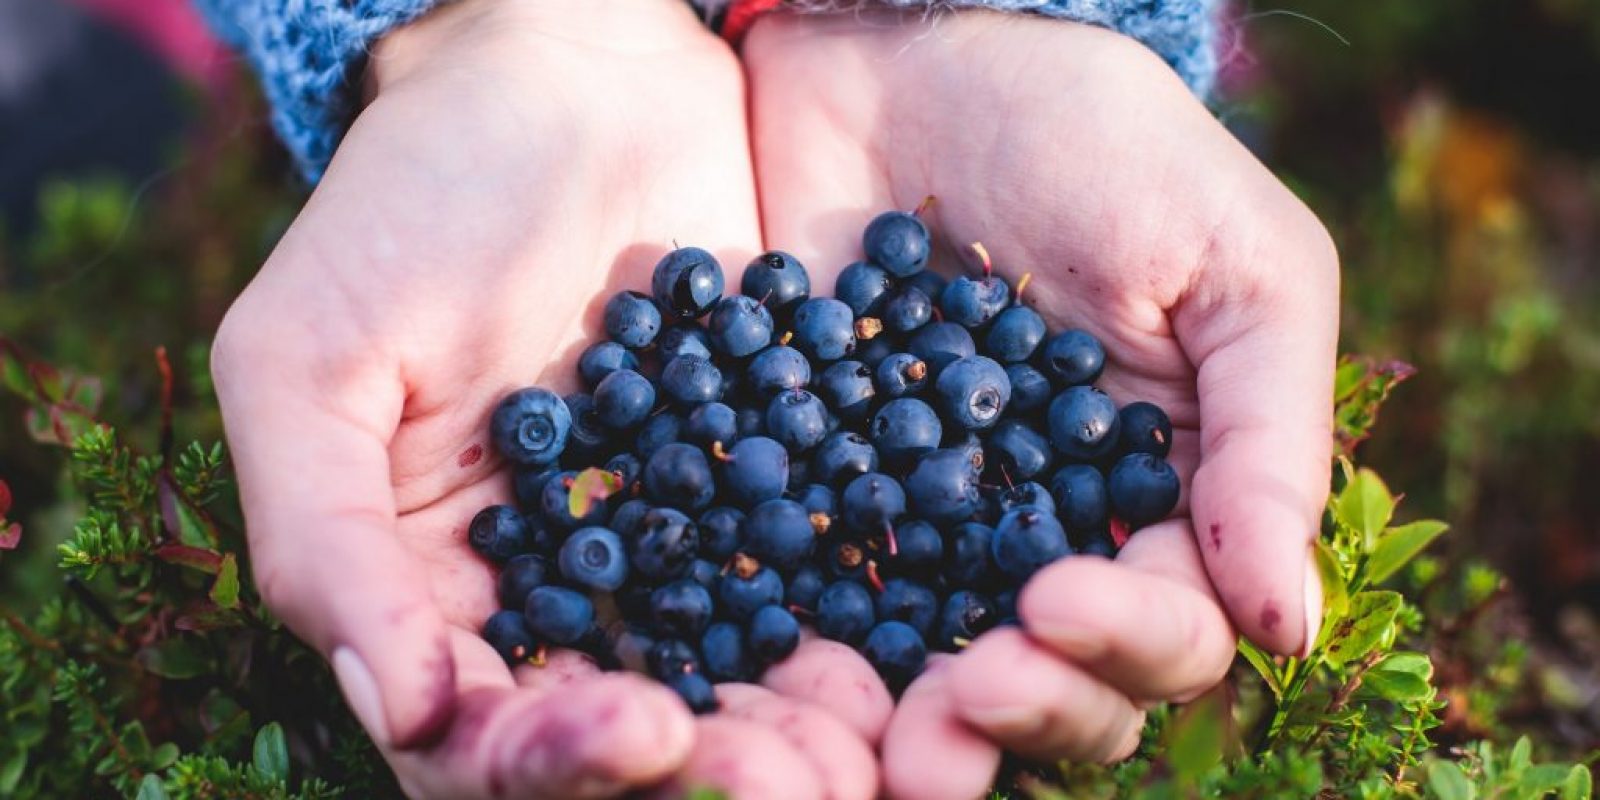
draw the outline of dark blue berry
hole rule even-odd
[[[963,327],[953,322],[937,322],[922,327],[908,341],[908,351],[928,365],[931,379],[935,377],[948,364],[959,359],[976,354],[976,348],[970,333]]]
[[[622,542],[616,533],[604,527],[587,527],[575,531],[561,547],[559,564],[562,576],[573,584],[600,591],[615,591],[626,581],[628,565]]]
[[[1014,420],[1006,420],[997,425],[984,444],[985,462],[990,469],[1001,470],[1004,477],[1014,481],[1028,481],[1046,471],[1054,461],[1054,453],[1049,440],[1030,425]]]
[[[881,312],[883,324],[888,330],[898,334],[909,333],[927,324],[932,320],[934,307],[932,300],[919,288],[903,285],[891,291],[884,301]]]
[[[611,297],[605,305],[603,312],[603,323],[606,334],[611,340],[629,348],[644,348],[653,342],[661,329],[662,321],[660,310],[650,298],[636,291],[622,291]]]
[[[879,459],[877,450],[869,440],[857,433],[840,431],[831,434],[824,439],[813,452],[811,458],[812,471],[811,478],[815,481],[836,487],[842,486],[859,475],[879,470]]]
[[[875,370],[875,384],[878,391],[887,398],[892,399],[919,394],[928,385],[931,372],[927,364],[918,357],[909,353],[894,353],[885,358]]]
[[[915,214],[898,211],[889,211],[875,217],[863,231],[862,246],[868,260],[899,278],[906,278],[925,270],[931,249],[931,242],[928,228]]]
[[[1008,577],[1019,583],[1025,581],[1041,567],[1071,553],[1071,549],[1063,529],[1054,516],[1031,507],[1022,507],[1007,513],[996,527],[992,542],[992,553],[995,565]]]
[[[675,442],[663,446],[650,456],[643,471],[641,481],[646,496],[655,503],[693,512],[707,507],[713,498],[716,488],[709,463],[704,452],[690,444]]]
[[[876,618],[879,622],[894,620],[908,624],[925,638],[933,632],[933,625],[938,612],[938,600],[934,592],[925,585],[902,578],[894,578],[886,581],[875,602]]]
[[[1002,312],[1010,303],[1010,285],[1003,279],[993,274],[977,279],[961,276],[952,281],[945,289],[941,297],[941,308],[944,319],[971,329],[983,326]]]
[[[640,522],[636,534],[626,542],[631,568],[644,578],[653,581],[665,581],[683,577],[692,568],[699,545],[698,527],[679,511],[668,508],[655,508],[646,513]]]
[[[1005,370],[1012,387],[1012,400],[1008,410],[1013,416],[1030,415],[1046,408],[1054,394],[1054,389],[1047,375],[1030,365],[1024,363],[1008,364]]]
[[[607,460],[603,469],[612,474],[619,480],[621,487],[626,490],[633,486],[640,478],[642,471],[642,463],[638,457],[630,453],[620,453]]]
[[[1086,537],[1082,547],[1079,552],[1084,555],[1091,555],[1103,557],[1109,559],[1116,558],[1117,548],[1108,531],[1095,531]]]
[[[652,274],[652,294],[661,308],[680,319],[689,319],[703,316],[713,308],[722,295],[724,288],[723,269],[712,254],[700,248],[686,247],[671,251],[658,262]]]
[[[522,554],[511,557],[503,566],[497,580],[497,595],[502,608],[519,609],[523,607],[527,596],[533,589],[546,584],[551,576],[550,564],[543,556],[532,554]]]
[[[584,637],[594,625],[595,616],[592,602],[581,593],[565,588],[547,585],[536,588],[529,593],[524,609],[524,613],[529,629],[540,639],[559,645],[569,645]]]
[[[872,370],[860,361],[846,360],[834,363],[822,372],[817,381],[816,392],[822,399],[841,419],[854,422],[865,418],[876,393]]]
[[[864,262],[854,262],[841,271],[836,279],[834,297],[846,305],[856,317],[876,317],[882,307],[892,285],[892,279],[885,270]]]
[[[651,506],[644,500],[640,498],[635,498],[621,503],[612,514],[606,526],[614,531],[626,541],[630,539],[638,532],[639,526],[646,514],[651,510]]]
[[[788,317],[798,305],[810,296],[810,283],[808,273],[801,263],[792,255],[782,251],[769,251],[758,256],[747,265],[741,279],[741,293],[764,303],[778,317]]]
[[[920,458],[916,466],[907,477],[905,486],[912,513],[939,525],[948,525],[968,519],[977,511],[980,498],[980,471],[971,453],[962,449],[950,448],[931,451]]]
[[[864,535],[874,536],[883,534],[892,523],[906,513],[907,503],[906,496],[901,486],[893,477],[880,473],[869,473],[857,477],[848,484],[840,498],[841,517],[848,528]]]
[[[725,563],[743,544],[743,529],[745,514],[737,509],[720,505],[704,512],[699,519],[699,550],[701,557],[717,563]]]
[[[663,411],[648,418],[635,438],[634,449],[639,458],[647,462],[657,451],[666,445],[681,441],[685,424],[683,417],[669,411]]]
[[[810,565],[805,565],[798,569],[787,584],[783,601],[786,606],[815,613],[818,601],[827,584],[826,577],[820,568]]]
[[[1029,507],[1051,515],[1056,515],[1056,503],[1049,491],[1041,484],[1032,481],[1016,484],[1001,490],[997,494],[999,510],[1002,515],[1018,508]]]
[[[805,388],[810,382],[812,373],[809,360],[797,349],[784,345],[777,345],[766,349],[756,355],[749,364],[746,373],[751,388],[762,396],[771,397],[784,392]]]
[[[672,403],[684,412],[691,411],[700,404],[715,402],[721,399],[723,388],[723,377],[721,372],[710,360],[694,355],[680,355],[665,364],[660,380],[661,390]]]
[[[736,419],[739,438],[747,438],[765,435],[765,409],[746,406],[736,408]]]
[[[950,363],[939,375],[935,384],[933,396],[938,399],[945,417],[968,431],[986,429],[996,424],[1010,400],[1011,387],[1004,370],[999,363],[985,356],[969,356]]]
[[[721,569],[719,565],[698,557],[691,566],[688,579],[703,587],[714,597],[719,590],[721,577]]]
[[[763,436],[740,439],[725,455],[719,469],[722,478],[721,488],[728,501],[743,508],[748,508],[782,495],[788,484],[790,465],[789,453],[779,441]]]
[[[713,341],[724,353],[737,359],[756,353],[770,344],[773,332],[773,319],[768,309],[756,299],[742,295],[730,295],[721,300],[711,315],[708,327]]]
[[[990,356],[1003,363],[1021,362],[1030,358],[1044,340],[1047,332],[1044,320],[1037,312],[1027,306],[1015,305],[1002,312],[996,317],[985,338],[985,349]]]
[[[564,460],[579,466],[586,466],[601,456],[608,449],[612,447],[610,433],[598,418],[592,396],[585,393],[574,393],[563,398],[563,405],[567,408],[570,421],[567,444],[563,452]]]
[[[917,457],[937,447],[943,436],[943,428],[937,413],[926,403],[916,398],[904,397],[889,402],[873,417],[869,431],[871,438],[879,453],[888,463],[896,465],[910,464]]]
[[[634,353],[616,342],[608,341],[600,341],[586,348],[580,357],[578,364],[580,376],[586,385],[592,388],[612,372],[621,369],[640,371],[640,361]]]
[[[995,626],[1000,620],[999,609],[993,600],[984,595],[968,590],[953,592],[946,600],[940,614],[938,633],[936,641],[939,648],[953,652]]]
[[[1124,453],[1146,453],[1164,458],[1170,451],[1172,440],[1172,425],[1168,416],[1160,407],[1148,402],[1139,401],[1128,404],[1119,410],[1120,426],[1120,450]]]
[[[525,465],[548,465],[556,462],[565,448],[572,425],[572,415],[562,398],[544,389],[528,388],[516,391],[505,397],[494,410],[490,426],[492,442],[499,452],[513,462]]]
[[[736,555],[729,573],[724,575],[720,584],[718,598],[722,611],[735,620],[746,620],[761,607],[782,602],[784,594],[784,585],[781,577],[774,569],[762,565],[754,559],[743,555]]]
[[[747,624],[746,639],[749,650],[755,659],[764,664],[770,664],[784,659],[798,647],[800,636],[799,623],[791,612],[778,605],[768,605],[756,610]]]
[[[656,349],[661,364],[668,363],[679,356],[688,355],[696,356],[709,360],[713,357],[712,341],[709,333],[701,326],[691,321],[670,326],[657,336]]]
[[[1112,469],[1107,480],[1107,492],[1113,514],[1135,528],[1159,521],[1166,517],[1177,504],[1180,488],[1178,476],[1171,466],[1162,458],[1146,453],[1132,453],[1120,459]]]
[[[895,524],[894,533],[896,545],[894,553],[880,553],[880,557],[884,559],[886,568],[896,574],[915,576],[921,578],[930,577],[938,573],[944,554],[944,540],[938,529],[934,525],[922,520],[905,520]]]
[[[530,551],[531,539],[529,525],[515,508],[504,505],[495,505],[484,508],[475,515],[469,526],[469,544],[476,553],[493,562],[502,563],[519,554]]]
[[[1115,405],[1108,395],[1095,388],[1086,386],[1072,386],[1063,391],[1052,401],[1047,413],[1050,439],[1055,448],[1067,458],[1082,461],[1093,460],[1110,453],[1118,442],[1120,424]]]
[[[698,639],[710,622],[713,611],[712,597],[705,587],[691,579],[681,579],[655,589],[651,596],[651,606],[654,628],[659,636],[692,640]]]
[[[716,622],[709,626],[701,640],[701,647],[705,674],[718,681],[749,681],[757,677],[758,668],[745,646],[743,631],[736,622]]]
[[[651,675],[664,682],[668,681],[675,676],[694,673],[701,673],[703,668],[700,654],[692,644],[678,639],[658,639],[646,654],[646,666]]]
[[[792,453],[804,452],[821,442],[828,432],[828,409],[820,398],[803,388],[778,394],[769,401],[765,425],[770,436],[780,442]]]
[[[982,588],[990,585],[997,578],[991,556],[992,548],[993,528],[980,523],[969,522],[958,525],[951,533],[944,566],[943,574],[949,585],[959,588]]]
[[[1097,380],[1104,369],[1106,354],[1099,340],[1084,330],[1070,329],[1054,336],[1046,343],[1042,352],[1041,365],[1045,372],[1051,376],[1057,385],[1062,387],[1090,385]]]
[[[875,623],[875,610],[872,598],[865,587],[851,581],[838,581],[828,586],[818,599],[816,622],[817,631],[823,637],[854,646],[862,642]]]
[[[552,477],[560,473],[560,468],[550,466],[524,467],[519,465],[513,470],[513,492],[519,507],[526,511],[538,512],[539,499],[545,483]]]
[[[687,416],[681,434],[686,441],[707,449],[718,443],[729,448],[739,439],[737,413],[729,406],[719,402],[699,405]]]
[[[794,313],[792,346],[808,357],[818,361],[834,361],[850,356],[855,349],[854,314],[849,306],[837,299],[812,297],[801,304]]]
[[[655,404],[656,394],[654,385],[639,373],[628,370],[616,370],[600,382],[594,391],[595,412],[601,423],[613,430],[627,430],[642,424],[649,415]]]
[[[685,703],[694,714],[701,715],[715,713],[720,707],[713,686],[704,676],[696,672],[690,672],[672,675],[665,682]]]
[[[834,578],[855,581],[866,580],[869,563],[866,550],[861,542],[850,540],[836,540],[829,546],[823,565],[828,574]]]
[[[914,628],[902,622],[892,620],[877,624],[868,634],[861,650],[863,655],[874,667],[893,692],[902,691],[922,670],[926,662],[927,649],[924,639]]]
[[[752,508],[747,517],[744,551],[779,570],[787,572],[797,567],[813,552],[816,537],[808,513],[803,506],[786,498],[774,498]]]
[[[832,518],[838,516],[838,505],[836,493],[827,485],[813,483],[803,486],[795,495],[795,500],[811,515],[819,514]]]
[[[949,283],[945,278],[932,270],[924,270],[916,273],[903,281],[902,285],[919,289],[937,306],[942,298],[942,294]]]
[[[534,654],[536,647],[533,634],[529,629],[523,613],[515,610],[500,610],[491,615],[483,626],[481,635],[509,665],[525,661]]]
[[[1108,519],[1109,503],[1106,480],[1098,469],[1089,465],[1075,464],[1065,466],[1056,472],[1051,481],[1050,488],[1056,503],[1056,513],[1063,524],[1075,531],[1093,529],[1104,525]]]
[[[900,345],[896,338],[886,334],[880,334],[864,341],[858,341],[856,350],[853,355],[854,359],[875,370],[882,361],[897,350]]]

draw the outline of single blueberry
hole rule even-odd
[[[846,305],[856,317],[876,317],[881,309],[892,285],[892,279],[885,270],[865,262],[854,262],[841,271],[836,279],[834,297]]]
[[[1119,410],[1120,426],[1120,450],[1124,453],[1146,453],[1164,458],[1170,451],[1172,440],[1172,424],[1167,414],[1156,404],[1140,401],[1128,404]]]
[[[1006,309],[1010,302],[1011,296],[1009,284],[997,275],[990,274],[980,278],[958,277],[946,287],[941,297],[941,308],[944,319],[970,329],[980,328]]]
[[[961,590],[952,593],[946,600],[940,614],[940,619],[936,643],[939,648],[949,652],[957,652],[965,645],[996,625],[1000,619],[999,608],[993,600],[982,594],[968,590]]]
[[[1107,492],[1112,509],[1116,516],[1135,528],[1162,520],[1176,506],[1180,491],[1180,481],[1175,471],[1163,458],[1147,453],[1132,453],[1120,459],[1112,469],[1107,480]]]
[[[752,508],[747,517],[744,551],[771,566],[785,572],[795,569],[813,552],[816,537],[808,514],[804,507],[787,498],[774,498],[766,501]]]
[[[821,399],[803,388],[781,393],[769,400],[765,423],[765,427],[771,437],[780,442],[792,453],[801,453],[817,445],[828,433],[827,408]]]
[[[1050,482],[1051,492],[1056,502],[1056,513],[1063,524],[1073,531],[1088,530],[1104,526],[1108,518],[1109,500],[1106,480],[1100,471],[1093,466],[1081,464],[1071,464],[1063,467],[1055,473]]]
[[[1069,329],[1053,337],[1046,343],[1042,352],[1041,365],[1045,372],[1050,375],[1059,387],[1090,385],[1099,378],[1105,366],[1106,354],[1098,339],[1085,331],[1077,329]]]
[[[600,591],[615,591],[626,581],[628,563],[621,540],[616,533],[606,528],[594,526],[577,530],[563,544],[560,552],[559,563],[562,576],[573,584]]]
[[[782,495],[788,485],[790,466],[789,452],[777,441],[763,435],[739,440],[723,457],[718,469],[722,479],[720,487],[728,501],[742,508],[748,508]]]
[[[1005,370],[1012,387],[1012,400],[1008,410],[1013,416],[1030,415],[1045,408],[1053,397],[1054,389],[1048,377],[1042,372],[1025,362],[1006,365]]]
[[[1022,362],[1030,358],[1044,340],[1047,333],[1046,325],[1042,317],[1030,307],[1015,305],[998,314],[985,337],[985,350],[990,356],[1003,363]]]
[[[905,492],[895,479],[882,473],[867,473],[856,478],[849,483],[840,498],[841,518],[848,528],[863,535],[874,536],[883,534],[889,526],[906,513],[907,503]]]
[[[938,525],[949,525],[969,519],[977,511],[980,498],[980,471],[972,454],[962,449],[951,448],[931,451],[920,457],[916,466],[907,477],[905,486],[912,512]]]
[[[737,509],[725,506],[710,508],[700,516],[698,523],[700,533],[699,552],[701,557],[720,564],[728,561],[743,544],[745,514]]]
[[[667,581],[687,575],[692,568],[699,545],[699,528],[679,511],[669,508],[659,508],[648,511],[640,521],[636,533],[626,541],[630,568],[648,581]]]
[[[938,613],[938,599],[934,591],[921,583],[901,578],[894,578],[885,582],[883,590],[878,594],[875,604],[876,618],[879,622],[894,620],[906,623],[916,630],[920,636],[927,637],[933,632],[933,625]]]
[[[664,681],[685,703],[694,714],[701,715],[715,713],[720,707],[713,686],[704,676],[696,672],[675,674]]]
[[[636,349],[645,347],[652,343],[661,329],[662,321],[660,310],[650,298],[641,293],[632,290],[618,292],[606,302],[603,312],[603,323],[606,334],[611,340],[626,347]]]
[[[946,365],[959,359],[977,354],[975,344],[967,329],[953,322],[935,322],[922,327],[908,341],[908,352],[927,364],[930,378],[934,378]]]
[[[1028,481],[1041,474],[1051,466],[1054,456],[1050,441],[1032,426],[1016,420],[1005,420],[997,425],[984,443],[985,463],[990,470],[1000,470],[1003,478],[1012,481]]]
[[[1001,572],[1017,583],[1024,582],[1043,566],[1072,553],[1064,530],[1054,516],[1030,507],[1022,507],[1007,513],[996,527],[991,545],[994,562]]]
[[[539,638],[557,645],[568,645],[578,641],[594,626],[594,608],[589,599],[581,593],[565,588],[547,585],[536,588],[529,593],[524,610],[525,619],[530,630]]]
[[[722,295],[724,288],[723,269],[712,254],[700,248],[686,247],[668,252],[657,264],[652,274],[652,294],[660,307],[680,319],[689,319],[703,316],[713,308]]]
[[[787,318],[799,304],[809,297],[810,283],[806,268],[792,255],[782,251],[769,251],[758,256],[747,265],[741,279],[741,293],[762,302],[779,318]]]
[[[708,360],[713,358],[713,346],[710,335],[704,328],[693,322],[683,322],[668,327],[658,335],[656,342],[656,350],[661,364],[665,364],[680,356],[691,355]]]
[[[741,555],[736,555],[728,574],[724,575],[719,588],[718,598],[722,612],[736,620],[746,620],[761,607],[782,602],[785,589],[781,576],[770,567],[763,566],[752,557]]]
[[[757,667],[745,646],[743,632],[738,624],[731,622],[716,622],[709,626],[701,640],[705,674],[718,681],[750,681],[757,677]]]
[[[980,430],[994,427],[1011,398],[1011,386],[1004,370],[999,363],[985,356],[974,355],[955,360],[940,372],[935,384],[933,396],[938,399],[945,417],[966,430]]]
[[[636,354],[616,342],[610,341],[600,341],[586,348],[580,357],[578,367],[581,379],[591,389],[612,372],[621,369],[632,370],[636,372],[640,370],[640,362]]]
[[[943,436],[943,427],[936,412],[927,403],[915,398],[903,397],[891,401],[877,412],[870,425],[869,434],[880,455],[889,463],[898,466],[912,463],[916,457],[937,447]]]
[[[719,402],[714,402],[697,406],[686,418],[681,434],[684,440],[704,448],[709,448],[718,443],[730,448],[739,438],[737,422],[737,413],[729,406]]]
[[[786,392],[804,388],[810,383],[812,371],[809,360],[797,349],[784,345],[776,345],[761,351],[750,362],[746,371],[750,387],[763,397],[771,397]]]
[[[529,525],[516,509],[505,505],[495,505],[484,508],[476,514],[469,525],[468,538],[470,547],[480,555],[493,562],[502,563],[517,555],[530,551],[531,534]]]
[[[927,648],[924,639],[915,629],[905,623],[892,620],[877,624],[867,635],[861,649],[862,654],[877,671],[892,691],[900,693],[922,670],[926,662]]]
[[[652,619],[656,633],[661,636],[691,640],[698,639],[710,622],[713,611],[712,597],[705,587],[690,579],[680,579],[655,589],[651,596]]]
[[[771,664],[786,658],[797,648],[800,638],[799,623],[791,612],[778,605],[768,605],[756,610],[747,624],[746,639],[749,650],[756,660],[764,664]]]
[[[494,410],[491,420],[491,438],[497,450],[508,459],[521,465],[548,465],[556,462],[565,448],[573,420],[569,409],[559,396],[545,389],[528,388],[516,391],[505,397]]]
[[[875,623],[875,610],[873,600],[866,588],[853,581],[838,581],[828,586],[819,597],[817,605],[816,627],[819,634],[826,638],[854,646],[861,643]]]
[[[481,635],[509,665],[525,661],[533,655],[536,649],[533,633],[529,629],[523,613],[516,610],[500,610],[491,615],[482,628]]]
[[[632,429],[645,421],[654,407],[656,398],[655,387],[650,381],[638,373],[631,370],[615,370],[596,386],[594,394],[595,412],[602,424],[615,431]]]
[[[675,442],[661,447],[646,460],[641,481],[646,497],[655,503],[674,507],[687,511],[698,511],[709,506],[716,488],[709,463],[704,452],[690,444]]]
[[[660,383],[661,389],[670,401],[683,412],[691,411],[700,404],[720,401],[723,389],[723,374],[711,361],[696,355],[680,355],[669,362],[663,367]]]
[[[875,217],[864,229],[862,241],[863,251],[871,262],[899,278],[906,278],[922,272],[925,268],[931,251],[931,237],[925,224],[915,214],[898,211],[889,211]]]
[[[960,588],[985,588],[995,581],[996,575],[992,562],[991,547],[994,530],[990,527],[981,523],[967,522],[956,526],[951,533],[943,571],[943,575],[950,586]]]
[[[857,421],[865,418],[876,394],[872,369],[859,361],[845,360],[834,363],[822,372],[817,381],[816,392],[829,407],[844,420]]]
[[[1073,386],[1064,390],[1051,402],[1047,414],[1050,439],[1055,448],[1067,458],[1082,461],[1090,461],[1109,454],[1118,442],[1120,423],[1115,405],[1108,395],[1095,388],[1086,386]]]
[[[933,318],[934,305],[931,299],[920,289],[914,286],[903,285],[891,291],[888,297],[884,300],[881,312],[883,324],[889,330],[898,334],[905,334],[916,330],[929,323]]]
[[[519,609],[524,607],[527,596],[533,589],[546,584],[552,575],[549,563],[543,556],[532,554],[515,555],[505,563],[497,579],[497,595],[502,608]]]
[[[736,358],[741,358],[755,353],[768,346],[772,338],[774,323],[770,311],[756,299],[742,295],[730,295],[721,300],[711,315],[708,326],[713,341],[724,354]]]
[[[848,357],[853,353],[856,345],[853,313],[851,307],[837,299],[812,297],[800,305],[795,311],[793,323],[793,346],[808,357],[818,361],[833,361]]]

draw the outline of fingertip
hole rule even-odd
[[[331,666],[353,713],[378,743],[401,751],[424,747],[438,740],[448,728],[455,709],[456,685],[454,659],[447,640],[441,636],[403,658],[394,656],[374,661],[364,658],[353,646],[342,645],[335,648],[330,657]],[[370,663],[379,664],[376,672]]]
[[[894,710],[894,701],[883,681],[859,653],[845,645],[828,640],[819,639],[803,643],[788,659],[769,668],[761,681],[764,686],[784,696],[815,703],[845,722],[871,744],[879,742]]]
[[[951,705],[948,691],[949,665],[960,659],[942,660],[930,663],[929,668],[907,688],[885,733],[882,748],[882,764],[884,789],[888,797],[921,800],[963,800],[982,797],[988,793],[1000,764],[1001,752],[996,745],[969,727],[957,717]]]
[[[545,694],[521,722],[527,726],[520,737],[508,733],[505,754],[526,785],[539,787],[551,797],[606,797],[627,788],[652,784],[674,773],[689,757],[695,738],[693,716],[669,689],[634,675],[606,674],[572,684],[567,691]]]
[[[810,703],[787,698],[760,687],[747,684],[723,684],[716,687],[723,714],[770,726],[792,744],[811,764],[822,781],[829,800],[869,800],[879,793],[879,768],[874,752],[856,731],[827,711]]]
[[[722,715],[696,718],[694,747],[680,770],[654,794],[659,797],[680,797],[694,790],[711,789],[736,800],[747,798],[763,800],[821,800],[826,794],[811,764],[783,737],[767,726]]]

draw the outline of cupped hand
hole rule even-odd
[[[649,271],[673,240],[708,248],[730,265],[742,265],[761,244],[748,147],[741,69],[733,56],[681,3],[659,0],[622,5],[470,0],[449,5],[383,40],[370,63],[373,92],[318,188],[218,332],[213,365],[240,482],[255,572],[264,600],[293,630],[329,657],[349,703],[413,797],[591,797],[651,786],[718,786],[743,797],[869,797],[878,784],[870,747],[888,721],[889,697],[860,657],[813,643],[769,680],[776,693],[747,686],[727,714],[696,721],[671,692],[636,675],[603,675],[576,654],[555,654],[547,668],[508,670],[477,633],[496,605],[493,569],[469,550],[464,529],[476,510],[510,496],[506,467],[487,445],[488,413],[506,391],[535,384],[570,390],[578,351],[596,332],[599,305],[618,288],[648,285]],[[849,704],[838,717],[792,700],[819,692]],[[842,775],[835,762],[860,767]]]
[[[1115,759],[1133,751],[1146,702],[1189,697],[1220,680],[1232,658],[1235,630],[1279,653],[1304,651],[1321,618],[1320,586],[1308,555],[1329,480],[1331,386],[1337,326],[1337,257],[1322,226],[1304,206],[1218,124],[1164,63],[1137,42],[1103,30],[1035,17],[962,12],[924,17],[867,14],[811,17],[771,14],[758,21],[742,47],[751,85],[752,137],[765,233],[812,267],[815,286],[832,286],[832,274],[860,255],[860,230],[876,211],[937,199],[925,213],[941,247],[934,260],[973,271],[968,243],[982,241],[1011,285],[1032,271],[1024,298],[1055,327],[1083,327],[1105,343],[1109,364],[1100,383],[1120,404],[1141,398],[1163,405],[1175,423],[1173,455],[1186,490],[1172,519],[1137,532],[1116,560],[1069,558],[1036,575],[1020,597],[1022,629],[989,633],[959,656],[935,664],[901,701],[883,747],[883,770],[891,794],[922,798],[975,796],[988,785],[1002,746],[1039,759]]]

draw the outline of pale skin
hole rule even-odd
[[[673,0],[573,5],[525,0],[463,0],[385,38],[370,66],[371,96],[321,184],[219,332],[213,361],[249,524],[254,569],[266,600],[295,631],[330,658],[349,701],[413,797],[605,797],[636,788],[711,785],[748,797],[970,797],[985,790],[1003,747],[1031,757],[1113,760],[1132,752],[1145,703],[1187,698],[1217,682],[1230,663],[1236,631],[1280,653],[1301,650],[1321,603],[1305,557],[1327,480],[1329,395],[1337,320],[1337,259],[1318,221],[1208,115],[1168,69],[1140,46],[1109,33],[1058,21],[967,12],[940,18],[764,16],[737,56]],[[1172,412],[1185,497],[1174,519],[1138,532],[1116,561],[1069,559],[1034,577],[1019,601],[1025,628],[986,635],[961,655],[937,660],[896,706],[857,654],[816,640],[756,686],[726,688],[723,713],[696,721],[667,691],[637,676],[602,675],[578,655],[556,654],[547,668],[508,671],[475,632],[494,607],[492,571],[465,546],[465,523],[478,508],[509,496],[505,466],[486,448],[486,415],[499,395],[524,384],[570,388],[577,351],[596,334],[599,303],[619,288],[640,286],[672,240],[709,248],[735,276],[763,246],[783,246],[805,261],[820,292],[858,251],[860,227],[882,208],[915,206],[927,193],[939,197],[927,214],[949,265],[963,244],[982,239],[1008,279],[1034,272],[1026,298],[1054,324],[1085,327],[1104,339],[1112,361],[1102,384],[1120,401],[1151,399]]]

